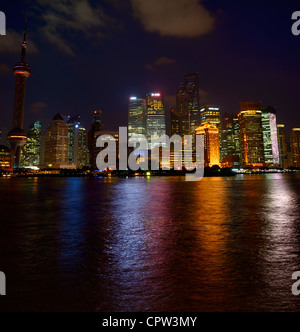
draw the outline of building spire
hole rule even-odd
[[[27,27],[28,15],[28,11],[26,8],[25,24],[23,36],[22,51],[21,61],[24,62],[25,62],[26,58],[27,39]]]

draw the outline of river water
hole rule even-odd
[[[292,295],[292,274],[300,269],[300,175],[271,174],[267,175],[241,175],[231,178],[205,178],[199,182],[185,182],[183,178],[149,178],[109,179],[60,178],[0,179],[0,270],[7,275],[7,296],[0,298],[1,311],[82,311],[113,312],[188,312],[211,311],[300,311],[300,298]]]

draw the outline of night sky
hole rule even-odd
[[[11,67],[20,60],[22,36],[26,7],[29,11],[28,28],[28,48],[27,61],[32,68],[32,75],[27,82],[25,117],[25,129],[36,120],[42,120],[44,129],[56,113],[75,115],[81,113],[83,125],[89,129],[92,109],[102,109],[105,130],[118,130],[118,126],[127,126],[128,100],[131,95],[143,96],[149,92],[159,91],[164,94],[168,108],[175,105],[175,96],[184,75],[195,72],[199,73],[202,103],[220,105],[224,112],[238,112],[240,101],[260,100],[263,104],[278,107],[278,123],[285,123],[289,132],[292,127],[300,127],[300,91],[299,87],[300,69],[300,37],[295,37],[291,32],[293,12],[300,10],[299,1],[290,0],[277,2],[272,1],[178,0],[74,0],[53,1],[48,0],[24,1],[2,0],[0,9],[7,15],[7,36],[0,36],[0,128],[11,129],[15,82]]]

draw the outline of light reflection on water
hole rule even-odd
[[[2,216],[0,224],[0,269],[6,273],[9,284],[7,297],[1,303],[2,310],[117,311],[256,311],[300,310],[300,300],[291,294],[292,272],[300,270],[300,177],[278,174],[262,176],[238,176],[234,178],[205,178],[202,182],[186,183],[183,178],[93,179],[70,178],[64,179],[0,179],[1,207]]]

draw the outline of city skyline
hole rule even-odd
[[[90,37],[75,29],[72,33],[78,34],[78,41],[74,42],[67,33],[58,35],[58,31],[50,37],[45,28],[45,17],[38,18],[38,14],[42,9],[52,17],[59,14],[63,7],[54,8],[45,1],[39,1],[34,6],[32,1],[19,2],[19,13],[14,9],[14,17],[10,3],[5,4],[3,9],[7,16],[8,34],[0,38],[6,38],[10,48],[0,49],[1,69],[0,81],[1,87],[1,111],[0,119],[1,127],[10,128],[13,93],[13,78],[9,71],[14,62],[23,27],[25,8],[29,7],[29,47],[30,63],[35,70],[31,76],[25,106],[25,128],[38,120],[48,124],[55,113],[74,114],[81,113],[84,126],[89,126],[90,110],[95,109],[103,109],[106,128],[114,130],[127,123],[127,96],[140,95],[147,91],[159,91],[164,95],[167,109],[176,107],[176,94],[183,76],[189,73],[198,72],[202,104],[219,105],[225,113],[236,113],[239,109],[239,103],[245,100],[258,100],[267,105],[275,105],[279,114],[279,123],[286,123],[288,135],[297,119],[300,102],[297,97],[296,80],[298,72],[297,62],[299,51],[296,47],[298,40],[291,32],[291,16],[293,8],[292,4],[280,4],[282,20],[278,19],[278,11],[270,8],[270,17],[275,18],[268,21],[269,27],[255,9],[255,3],[246,8],[257,20],[252,32],[243,28],[241,14],[244,10],[237,4],[224,4],[219,1],[215,1],[205,4],[205,10],[214,18],[214,26],[209,33],[200,33],[196,36],[170,36],[155,32],[146,31],[137,18],[131,17],[134,10],[129,1],[115,7],[107,2],[85,1],[86,9],[101,9],[111,18],[118,16],[124,25],[123,30],[107,32],[108,26],[104,25],[104,29],[109,35],[95,43],[93,52],[85,52],[79,47],[81,42],[86,44]],[[151,42],[154,46],[152,51],[136,51],[141,48],[132,40],[144,40],[141,45]],[[267,47],[279,35],[283,44],[275,50]],[[74,55],[61,49],[61,40],[65,41],[66,46],[72,47]],[[125,44],[130,51],[123,54],[115,50]],[[99,22],[95,27],[95,33],[102,29]],[[70,14],[76,5],[69,4]],[[43,77],[48,77],[43,84],[39,83]],[[272,59],[272,69],[266,64]],[[262,29],[262,35],[257,34],[257,29]],[[232,47],[224,48],[226,41]],[[44,37],[41,41],[41,33],[46,30]],[[98,49],[106,50],[97,54]],[[79,0],[74,2],[79,4],[84,2]],[[259,46],[260,52],[254,52]],[[87,83],[90,89],[84,89]],[[111,52],[116,52],[110,59]],[[119,122],[114,121],[117,115]],[[105,77],[105,85],[101,77]],[[272,57],[267,56],[272,52]],[[93,78],[95,72],[97,78]]]
[[[0,294],[2,311],[48,312],[98,312],[102,318],[93,327],[173,327],[201,327],[200,312],[249,312],[300,311],[300,102],[298,82],[300,71],[300,13],[298,1],[281,2],[277,5],[270,1],[232,2],[216,0],[15,0],[5,2],[0,9],[0,192],[1,202],[0,239]]]

